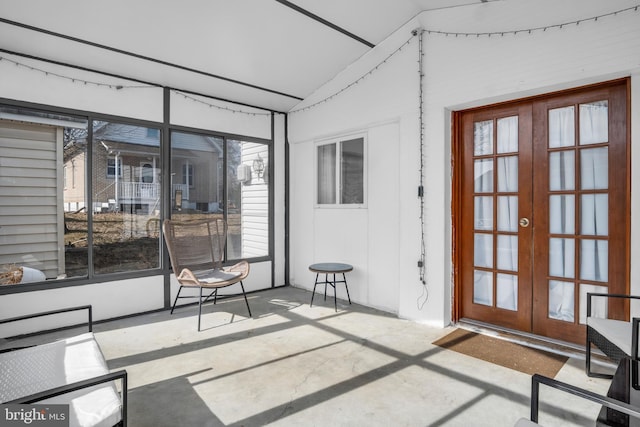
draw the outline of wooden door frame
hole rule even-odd
[[[455,110],[451,112],[451,174],[452,178],[451,185],[452,190],[451,199],[451,229],[453,294],[451,301],[452,323],[458,323],[462,317],[462,291],[461,276],[459,268],[462,262],[461,239],[461,229],[462,215],[460,215],[462,193],[461,170],[463,163],[461,145],[463,141],[462,124],[462,118],[463,114],[471,111],[504,106],[524,102],[533,102],[552,97],[561,96],[593,89],[621,85],[625,85],[627,95],[626,104],[626,115],[627,119],[626,134],[626,147],[627,151],[626,166],[626,181],[627,185],[626,204],[628,212],[625,225],[628,237],[626,242],[625,261],[626,293],[630,293],[631,221],[631,119],[631,81],[630,76],[618,79],[571,88],[492,104],[484,105],[463,110]],[[629,320],[630,312],[630,306],[626,301],[622,318]]]

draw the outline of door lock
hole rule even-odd
[[[519,225],[524,228],[528,227],[530,223],[529,219],[527,218],[521,218],[519,221]]]

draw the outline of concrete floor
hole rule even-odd
[[[338,302],[338,313],[334,312],[333,300],[316,297],[313,308],[309,306],[310,292],[288,287],[248,295],[254,318],[248,318],[244,300],[235,298],[204,306],[201,332],[196,331],[197,307],[180,307],[172,316],[166,311],[102,323],[95,326],[96,336],[111,369],[127,369],[129,377],[129,425],[134,427],[195,426],[513,426],[519,418],[529,416],[530,376],[519,372],[437,347],[430,343],[453,330],[429,327],[344,301]],[[595,404],[543,387],[540,423],[544,425],[592,425],[600,408]],[[604,394],[610,381],[588,378],[583,372],[584,359],[572,356],[555,378]]]

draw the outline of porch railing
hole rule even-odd
[[[159,199],[161,190],[160,184],[152,183],[126,182],[121,182],[119,185],[119,189],[118,198],[120,202],[133,201],[137,201],[144,202]],[[175,197],[176,190],[181,190],[183,200],[189,200],[189,186],[185,184],[173,184],[172,187],[171,198]]]

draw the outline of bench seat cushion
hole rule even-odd
[[[105,359],[92,333],[87,333],[67,339],[8,352],[0,353],[0,402],[9,401],[60,386],[106,374],[109,372]],[[113,426],[121,420],[121,401],[114,382],[109,382],[38,402],[40,404],[69,404],[70,426]]]
[[[593,317],[587,317],[587,325],[594,329],[609,340],[613,344],[628,355],[631,355],[632,327],[632,323],[630,322],[618,320]]]

